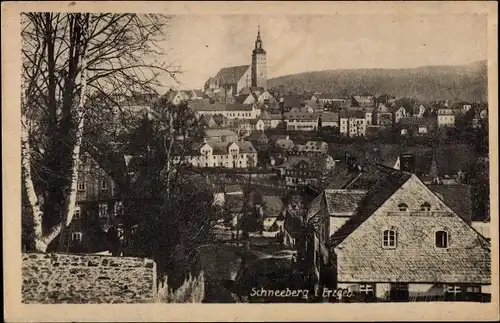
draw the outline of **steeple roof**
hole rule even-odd
[[[260,34],[260,26],[258,26],[258,30],[257,37],[255,43],[255,47],[253,51],[253,54],[264,54],[266,53],[264,49],[263,48],[263,43]]]

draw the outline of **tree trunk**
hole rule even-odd
[[[85,43],[87,38],[83,35],[82,39],[83,47],[83,52],[81,58],[82,65],[81,68],[81,87],[78,108],[77,107],[76,121],[78,122],[76,132],[76,139],[72,153],[71,180],[68,193],[66,198],[65,205],[64,219],[62,223],[60,235],[60,242],[59,247],[60,251],[65,251],[66,247],[66,231],[72,220],[74,215],[76,200],[80,155],[81,145],[84,132],[85,106],[87,86],[87,59],[86,55],[87,47]],[[85,26],[82,26],[82,32],[86,34],[88,27],[87,23]]]
[[[28,136],[27,121],[24,115],[22,117],[21,142],[21,163],[23,175],[23,181],[25,185],[27,195],[29,204],[33,215],[34,225],[35,240],[42,236],[42,217],[43,213],[41,210],[37,195],[34,186],[32,179],[31,170],[30,152],[30,148]]]

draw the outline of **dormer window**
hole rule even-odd
[[[448,232],[441,230],[440,231],[436,231],[435,236],[435,244],[436,248],[448,248],[449,242],[449,237]]]
[[[400,212],[404,212],[408,211],[408,205],[404,203],[402,203],[398,205],[398,208]]]
[[[427,202],[424,203],[420,206],[420,210],[423,211],[431,211],[431,205]]]

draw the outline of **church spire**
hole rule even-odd
[[[262,47],[262,40],[260,34],[260,25],[258,25],[258,30],[257,37],[255,43],[255,48],[256,50],[260,50],[264,49]]]

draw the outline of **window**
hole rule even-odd
[[[462,291],[461,286],[459,285],[446,285],[446,288],[445,293],[450,294],[456,295],[461,293]]]
[[[102,179],[101,182],[101,190],[107,190],[108,186],[107,184],[108,184],[106,179]]]
[[[365,295],[373,296],[375,292],[375,288],[374,284],[361,284],[360,283],[359,288],[360,293],[367,294]]]
[[[80,232],[73,232],[72,231],[71,236],[72,241],[77,241],[81,242],[82,240],[82,233]]]
[[[420,207],[420,210],[423,211],[430,211],[431,209],[431,205],[427,202],[423,203]]]
[[[77,185],[78,191],[85,191],[85,182],[83,180],[79,180]]]
[[[114,215],[117,216],[117,217],[122,215],[123,211],[123,203],[120,201],[116,201],[114,205]]]
[[[81,217],[81,208],[78,206],[76,206],[74,210],[74,213],[73,218],[76,219],[80,219]]]
[[[467,293],[481,293],[481,286],[479,285],[470,285],[469,287],[468,285],[466,289]]]
[[[408,209],[408,205],[404,203],[402,203],[398,205],[398,207],[399,211],[404,212],[406,212]]]
[[[108,216],[108,205],[106,204],[99,204],[99,217],[102,218],[107,218]]]
[[[384,230],[383,233],[383,248],[390,249],[395,249],[396,247],[396,230],[391,229],[389,230]]]
[[[448,233],[445,231],[437,231],[435,234],[435,244],[436,248],[448,248]]]

